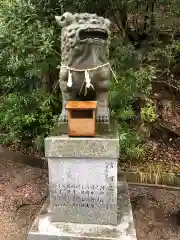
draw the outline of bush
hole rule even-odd
[[[51,129],[54,117],[53,117],[56,106],[53,104],[58,102],[58,100],[55,93],[52,94],[54,82],[50,81],[51,75],[55,72],[59,61],[59,57],[55,51],[57,35],[56,37],[55,27],[44,24],[38,20],[38,16],[34,7],[25,0],[6,2],[1,3],[0,16],[0,90],[1,94],[0,103],[0,129],[5,137],[1,138],[1,142],[12,143],[17,143],[28,140],[32,144],[36,145],[36,140],[37,138],[46,136]],[[60,108],[60,102],[58,106]]]
[[[152,85],[152,81],[157,73],[164,69],[164,75],[174,86],[176,78],[172,73],[172,66],[176,63],[179,56],[179,40],[174,40],[175,32],[179,25],[179,9],[178,0],[168,1],[145,1],[139,0],[117,1],[113,0],[104,2],[91,0],[85,1],[77,1],[71,0],[58,2],[58,0],[51,1],[49,0],[32,1],[20,0],[5,0],[0,2],[1,3],[0,16],[0,90],[1,94],[0,103],[0,128],[2,135],[1,142],[12,143],[18,143],[27,142],[40,150],[43,145],[43,139],[51,130],[57,115],[61,106],[61,97],[58,90],[54,91],[58,76],[58,71],[55,67],[59,64],[60,58],[59,52],[60,42],[60,31],[55,24],[54,15],[61,15],[64,11],[81,12],[95,12],[100,15],[111,18],[116,27],[119,31],[117,37],[113,36],[110,48],[110,59],[112,68],[116,74],[116,79],[111,80],[110,104],[111,116],[117,120],[118,124],[122,158],[133,157],[139,158],[144,152],[143,143],[143,139],[136,127],[137,122],[148,128],[157,118],[155,106],[151,100]],[[174,35],[169,38],[168,33],[168,44],[165,45],[161,40],[159,28],[166,26],[171,19],[171,31]],[[161,24],[160,18],[164,18],[165,14],[168,20]]]
[[[111,116],[117,120],[118,124],[120,140],[121,158],[140,158],[144,153],[143,142],[133,124],[135,120],[139,120],[139,122],[145,122],[151,123],[156,120],[156,116],[155,111],[153,104],[150,100],[150,97],[152,89],[152,81],[155,77],[156,72],[154,68],[150,66],[143,65],[138,64],[143,57],[139,51],[135,49],[132,44],[123,45],[116,37],[112,41],[111,54],[111,58],[113,67],[116,71],[116,79],[111,80],[110,104]],[[139,109],[139,117],[138,114],[138,110],[137,106],[139,100],[140,104]]]
[[[0,107],[1,131],[7,135],[5,139],[4,138],[4,143],[13,143],[13,144],[25,142],[29,139],[29,143],[36,142],[36,140],[39,136],[43,135],[43,137],[48,135],[48,133],[53,126],[54,120],[51,105],[53,100],[51,96],[41,90],[34,90],[30,93],[23,93],[25,94],[14,92],[15,93],[10,93],[4,98],[3,103]]]

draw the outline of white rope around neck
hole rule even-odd
[[[73,70],[75,72],[84,72],[85,78],[85,79],[81,87],[80,92],[81,93],[84,83],[86,83],[85,90],[85,96],[87,93],[87,89],[91,87],[94,89],[94,87],[91,83],[91,81],[89,73],[90,71],[94,71],[100,68],[102,68],[106,66],[110,66],[109,67],[113,75],[116,80],[117,82],[117,80],[116,76],[111,67],[109,62],[106,63],[101,65],[100,65],[96,67],[84,69],[78,69],[74,68],[64,65],[58,66],[59,68],[63,67],[61,68],[66,68],[68,71],[68,80],[67,85],[68,87],[72,87],[73,83],[72,74]]]

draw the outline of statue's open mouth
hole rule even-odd
[[[108,35],[107,31],[102,29],[97,29],[97,28],[95,29],[90,28],[86,29],[80,30],[79,35],[79,39],[82,40],[92,39],[93,40],[104,40],[104,41],[108,39]]]

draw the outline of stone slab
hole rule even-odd
[[[28,240],[66,240],[64,239],[71,240],[87,239],[102,240],[137,240],[132,213],[127,184],[123,181],[118,183],[118,222],[117,226],[110,225],[88,224],[80,224],[60,222],[52,222],[52,214],[51,209],[48,202],[44,204],[44,205],[39,215],[36,219],[30,231],[28,236]]]
[[[54,136],[58,136],[64,134],[68,134],[68,123],[66,122],[57,122],[59,123],[55,124],[54,129],[52,131],[52,135]],[[107,133],[113,130],[112,129],[112,128],[110,123],[100,122],[102,123],[96,122],[96,135],[98,135],[103,132],[104,133],[106,132]],[[114,123],[113,123],[114,125],[116,124]]]
[[[111,136],[109,135],[97,136],[93,138],[87,138],[70,137],[67,135],[62,135],[60,136],[55,136],[49,137],[45,139],[45,155],[47,158],[56,157],[60,158],[61,157],[66,157],[87,158],[119,158],[119,139],[116,135]]]
[[[117,159],[104,159],[100,158],[96,159],[72,158],[48,158],[49,174],[50,203],[54,213],[53,221],[59,221],[79,223],[94,224],[98,223],[101,224],[117,224]]]

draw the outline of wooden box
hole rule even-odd
[[[66,108],[68,112],[68,135],[70,136],[74,136],[78,137],[83,136],[91,136],[91,137],[95,136],[96,115],[96,113],[97,101],[69,101],[66,106]]]

